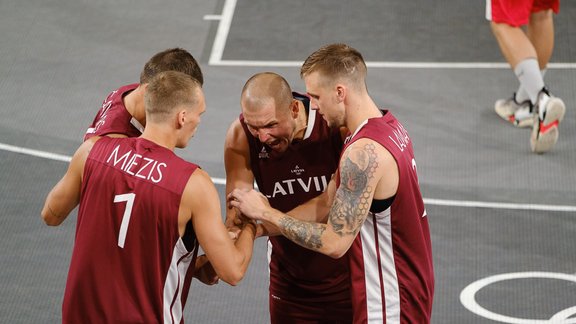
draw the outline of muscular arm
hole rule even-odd
[[[376,192],[378,200],[392,196],[396,191],[398,183],[398,173],[395,161],[390,153],[382,147],[367,139],[360,139],[345,150],[340,162],[340,185],[334,195],[328,218],[327,224],[300,221],[290,216],[262,204],[262,199],[254,197],[254,192],[244,192],[236,191],[231,195],[233,204],[239,207],[246,216],[269,221],[280,228],[282,234],[299,245],[335,258],[341,257],[348,250],[359,231],[368,214],[371,202]]]
[[[203,250],[219,278],[232,285],[236,285],[244,276],[252,256],[253,242],[255,235],[255,226],[252,224],[244,226],[235,243],[230,239],[221,217],[220,203],[216,189],[206,171],[199,169],[192,174],[184,191],[181,205],[180,220],[180,229],[182,234],[187,221],[191,218],[196,235]]]
[[[254,175],[251,168],[250,159],[250,155],[248,139],[238,118],[230,126],[226,135],[224,156],[226,173],[226,196],[234,189],[250,189],[254,188]],[[282,235],[276,227],[269,223],[261,223],[257,225],[257,237],[264,236],[271,236]],[[235,229],[234,222],[239,215],[237,209],[227,204],[226,217],[225,223],[228,229],[233,231]]]
[[[72,210],[78,205],[80,198],[80,194],[84,167],[86,159],[93,145],[100,137],[93,137],[82,144],[75,153],[72,158],[66,173],[48,194],[43,208],[40,215],[47,225],[54,226],[60,225],[67,217]]]
[[[227,196],[234,188],[247,189],[252,189],[254,186],[254,177],[250,163],[250,156],[248,140],[239,120],[237,118],[230,126],[227,132],[225,140],[224,160],[226,173],[226,192]],[[228,206],[226,212],[226,226],[230,227],[234,225],[234,219],[237,217],[235,208]]]

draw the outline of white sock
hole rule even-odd
[[[529,98],[528,94],[522,85],[521,83],[518,89],[515,94],[515,99],[517,103],[521,103],[527,100],[529,100]],[[540,71],[543,79],[545,75],[547,70],[546,68]]]
[[[528,58],[518,63],[514,70],[514,72],[528,96],[528,97],[533,104],[535,103],[539,92],[541,91],[544,85],[543,77],[539,68],[537,59],[533,58]]]

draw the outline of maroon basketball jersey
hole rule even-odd
[[[87,130],[84,136],[84,141],[94,136],[102,136],[113,133],[126,135],[128,137],[137,137],[141,135],[144,128],[127,110],[123,101],[124,96],[138,87],[138,84],[130,84],[122,87],[110,93],[103,103],[92,123]]]
[[[307,131],[302,140],[292,142],[285,153],[277,153],[251,135],[242,117],[240,119],[249,142],[251,167],[259,190],[267,196],[272,207],[285,212],[321,194],[337,168],[339,157],[343,143],[339,130],[329,128],[321,116],[311,109],[309,113]],[[282,236],[269,237],[270,273],[270,292],[273,298],[280,298],[303,303],[307,301],[326,302],[349,300],[349,271],[346,257],[337,260],[301,247]]]
[[[382,117],[368,119],[366,123],[359,127],[346,147],[360,138],[369,138],[380,144],[392,154],[398,166],[399,182],[397,192],[390,207],[379,211],[371,210],[349,250],[350,268],[352,280],[352,299],[354,311],[354,323],[430,323],[434,286],[434,279],[430,235],[427,215],[419,188],[412,143],[405,129],[390,112],[384,111]]]
[[[182,313],[192,278],[198,244],[190,222],[183,238],[178,235],[178,213],[182,194],[189,178],[198,167],[177,157],[172,151],[141,138],[111,138],[103,137],[95,143],[85,163],[75,240],[63,304],[63,323],[183,323]]]

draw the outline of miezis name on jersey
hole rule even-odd
[[[121,170],[131,175],[142,179],[149,180],[155,183],[162,181],[162,170],[166,168],[168,164],[152,159],[148,158],[136,153],[134,153],[130,150],[124,153],[120,153],[120,145],[117,145],[111,153],[106,161],[107,164],[112,164],[115,168],[119,163]]]

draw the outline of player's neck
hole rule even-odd
[[[351,102],[347,108],[346,121],[346,125],[352,134],[357,130],[357,129],[365,120],[382,116],[381,112],[377,106],[369,96],[364,96],[358,100]]]
[[[171,129],[153,123],[149,123],[146,127],[141,137],[153,142],[158,145],[166,148],[173,151],[176,146],[176,137],[174,133]]]
[[[138,87],[126,95],[123,99],[123,101],[127,111],[139,122],[144,126],[146,126],[145,110],[144,105],[144,88],[141,84]]]

